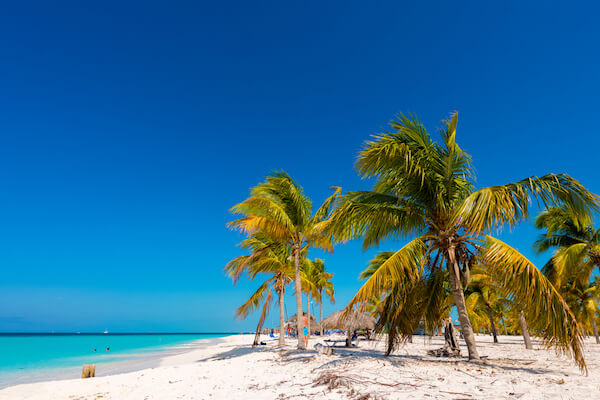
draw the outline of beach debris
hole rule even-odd
[[[342,386],[342,387],[351,388],[352,383],[352,379],[341,375],[337,372],[331,371],[325,371],[318,376],[313,382],[313,387],[320,386],[326,386],[330,391],[339,387]]]
[[[440,393],[444,393],[456,395],[460,395],[465,396],[472,397],[472,395],[467,393],[455,392],[449,391],[439,390]],[[454,399],[457,400],[462,400],[460,399]]]
[[[418,388],[416,384],[405,382],[400,382],[388,383],[375,380],[367,379],[363,376],[352,374],[347,374],[350,370],[330,370],[320,373],[313,381],[313,387],[320,386],[326,386],[329,391],[346,388],[350,398],[359,399],[369,399],[378,400],[383,398],[372,392],[375,389],[379,386],[396,388],[403,387]],[[356,387],[363,387],[371,391],[370,393],[361,393]],[[338,390],[339,393],[343,392]]]
[[[83,365],[82,374],[82,379],[91,378],[91,377],[95,377],[95,364],[85,364]]]
[[[324,345],[320,343],[316,343],[314,347],[316,351],[320,354],[331,355],[333,354],[333,348],[329,346]]]
[[[427,354],[437,357],[460,357],[460,349],[457,341],[455,335],[455,329],[450,318],[448,318],[444,323],[444,333],[445,343],[442,348],[428,351]]]

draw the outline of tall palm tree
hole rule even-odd
[[[250,197],[230,209],[233,214],[242,214],[242,218],[230,222],[228,226],[249,234],[259,232],[272,241],[288,245],[291,250],[291,257],[294,263],[297,317],[298,349],[305,349],[303,333],[302,308],[302,288],[300,268],[301,262],[301,252],[311,247],[321,248],[328,251],[333,251],[333,245],[330,235],[323,232],[324,222],[329,216],[330,210],[342,188],[334,187],[334,192],[313,215],[311,200],[304,194],[302,187],[284,172],[276,172],[266,178],[265,181],[252,188]]]
[[[273,242],[259,234],[255,234],[240,243],[241,248],[251,251],[250,255],[236,257],[225,266],[225,271],[232,279],[235,285],[245,273],[250,280],[254,280],[258,274],[267,274],[271,276],[264,282],[259,287],[245,303],[236,310],[236,315],[240,318],[244,318],[263,303],[261,315],[256,331],[254,346],[258,344],[261,330],[272,300],[272,289],[277,293],[280,311],[280,326],[279,345],[285,345],[285,310],[284,306],[285,288],[291,281],[294,274],[294,269],[288,259],[289,250],[286,246],[279,243]]]
[[[535,249],[539,254],[554,247],[555,252],[542,270],[549,279],[561,292],[571,307],[580,323],[586,327],[591,327],[597,343],[600,343],[595,315],[598,309],[597,299],[599,294],[596,283],[592,283],[592,275],[595,269],[600,270],[600,229],[593,228],[591,218],[586,214],[582,214],[566,206],[553,207],[539,214],[535,222],[536,228],[545,230],[534,244]]]
[[[376,182],[372,190],[347,192],[339,203],[329,223],[329,229],[338,242],[362,237],[364,249],[377,245],[384,240],[414,237],[378,268],[360,289],[348,306],[364,303],[384,290],[393,282],[393,297],[389,302],[388,313],[392,319],[395,314],[404,312],[397,304],[405,293],[414,289],[417,283],[446,269],[448,276],[436,280],[428,293],[432,295],[444,289],[444,281],[449,281],[470,359],[479,359],[474,336],[465,303],[463,288],[469,281],[470,267],[478,260],[490,266],[490,272],[499,288],[522,303],[533,325],[543,331],[548,344],[554,344],[573,355],[581,367],[585,367],[581,346],[581,333],[573,315],[559,294],[535,266],[515,249],[488,234],[492,230],[516,224],[528,216],[531,198],[547,206],[567,203],[581,212],[598,209],[598,197],[587,191],[579,182],[564,174],[550,174],[540,177],[531,177],[508,184],[475,189],[471,157],[455,142],[457,117],[455,112],[440,131],[442,143],[435,143],[417,118],[403,115],[390,123],[390,130],[375,136],[373,140],[367,142],[358,157],[357,168],[364,178],[374,178]],[[418,312],[414,318],[427,318],[426,308]]]
[[[312,267],[310,275],[310,280],[315,285],[316,293],[315,300],[319,303],[320,313],[319,319],[321,323],[323,320],[323,295],[325,294],[329,299],[331,303],[335,303],[335,299],[334,297],[335,293],[333,284],[331,280],[333,277],[333,273],[326,272],[324,262],[322,259],[317,258],[312,261]],[[321,325],[321,335],[323,335],[323,328]]]

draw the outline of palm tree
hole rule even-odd
[[[564,296],[575,316],[584,328],[586,332],[590,332],[590,327],[597,344],[600,344],[600,338],[598,334],[598,329],[596,323],[596,314],[598,311],[598,298],[600,293],[600,289],[597,282],[592,282],[584,283],[580,281],[576,281],[572,284],[568,284],[566,292]]]
[[[385,292],[391,281],[394,287],[388,296],[387,313],[391,319],[405,312],[398,305],[407,291],[413,291],[425,278],[434,277],[427,295],[434,296],[449,281],[470,359],[479,359],[472,327],[467,312],[463,289],[469,281],[470,267],[477,261],[488,264],[490,274],[500,289],[520,302],[533,325],[542,331],[547,342],[572,355],[581,367],[585,368],[581,347],[581,332],[570,310],[560,295],[535,266],[515,249],[488,234],[492,230],[516,224],[528,216],[531,198],[547,206],[565,203],[582,212],[598,209],[598,197],[587,191],[579,182],[564,174],[550,174],[540,177],[531,177],[508,184],[475,189],[471,157],[455,142],[457,117],[455,112],[440,131],[442,143],[435,143],[417,118],[402,115],[390,124],[390,130],[375,136],[373,140],[367,142],[358,157],[357,169],[364,178],[374,178],[376,182],[372,190],[348,192],[343,196],[329,222],[329,229],[337,242],[362,237],[364,250],[377,245],[387,239],[402,239],[415,236],[377,269],[348,304],[349,309]],[[437,314],[425,306],[415,314],[414,318],[428,318]],[[448,274],[437,276],[444,268]],[[399,336],[410,333],[401,329]],[[440,321],[429,321],[433,326]]]
[[[556,286],[560,287],[565,279],[574,276],[583,281],[589,282],[594,269],[600,267],[600,231],[593,228],[589,214],[582,213],[567,206],[553,207],[540,213],[536,219],[535,224],[538,229],[546,229],[545,233],[541,234],[534,244],[534,248],[539,254],[553,247],[557,251],[544,267],[543,271]]]
[[[301,264],[302,290],[306,293],[307,303],[307,335],[310,339],[311,330],[310,321],[311,323],[310,301],[311,293],[315,297],[319,294],[316,287],[314,267],[312,261],[306,258],[304,258]]]
[[[285,244],[290,247],[291,257],[294,262],[294,268],[297,315],[298,349],[305,349],[303,334],[302,307],[302,288],[300,268],[301,262],[301,251],[306,251],[311,247],[321,248],[328,251],[333,251],[333,245],[330,235],[323,233],[324,221],[329,215],[331,208],[342,188],[334,187],[334,192],[321,206],[315,213],[311,214],[312,204],[310,200],[303,192],[303,188],[284,172],[276,172],[266,178],[265,181],[252,188],[250,197],[230,209],[233,214],[241,214],[243,217],[229,223],[228,226],[249,234],[259,232],[266,237],[275,242]]]
[[[471,311],[471,315],[476,318],[483,319],[487,318],[493,338],[493,343],[498,343],[497,332],[495,322],[497,312],[503,307],[502,298],[498,293],[484,265],[473,268],[470,281],[465,293],[466,297],[467,308]]]
[[[335,303],[334,295],[335,295],[333,284],[331,280],[333,277],[333,273],[326,272],[324,262],[322,259],[317,258],[312,261],[312,268],[310,272],[310,281],[315,285],[316,293],[315,300],[319,303],[320,311],[320,322],[323,322],[323,294],[325,294],[329,299],[331,303]],[[321,337],[323,334],[323,328],[321,325]]]
[[[533,245],[538,254],[554,247],[555,252],[544,267],[542,271],[559,290],[575,314],[579,322],[587,328],[591,327],[597,343],[600,343],[595,315],[598,309],[597,299],[599,294],[597,287],[597,282],[591,283],[593,272],[597,267],[600,271],[600,229],[593,229],[591,218],[586,214],[582,214],[566,206],[553,207],[539,214],[535,222],[537,228],[546,230]]]
[[[244,318],[263,303],[263,307],[257,328],[253,346],[258,345],[261,329],[271,303],[273,289],[277,293],[280,310],[280,326],[279,345],[285,345],[285,310],[284,306],[285,288],[291,281],[294,273],[293,267],[288,260],[289,250],[286,246],[263,237],[259,234],[255,234],[239,243],[243,249],[251,251],[251,255],[236,257],[225,266],[225,271],[232,279],[235,285],[245,273],[250,280],[254,280],[258,274],[267,274],[271,275],[254,293],[245,303],[236,310],[236,315],[240,318]]]

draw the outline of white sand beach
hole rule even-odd
[[[224,338],[215,344],[163,359],[159,367],[123,374],[87,379],[76,379],[17,385],[0,391],[0,399],[42,399],[46,400],[57,399],[85,400],[92,399],[138,400],[165,399],[311,399],[578,399],[592,399],[600,397],[600,346],[588,339],[585,353],[590,375],[584,376],[570,360],[557,356],[554,351],[543,349],[537,341],[534,350],[525,350],[520,336],[500,336],[500,344],[494,345],[490,337],[481,335],[477,337],[480,354],[486,358],[481,362],[468,362],[466,358],[456,359],[435,358],[426,354],[427,350],[441,347],[444,338],[415,336],[413,342],[405,345],[389,357],[384,357],[384,341],[361,341],[359,347],[350,349],[336,348],[334,354],[329,356],[316,353],[312,346],[322,340],[313,337],[307,352],[296,352],[293,339],[288,339],[286,348],[277,348],[275,340],[262,338],[268,345],[255,348],[250,347],[253,335],[236,335]],[[467,355],[466,348],[461,348],[463,354]]]

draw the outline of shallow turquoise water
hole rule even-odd
[[[80,366],[85,363],[99,364],[117,361],[123,361],[135,355],[146,352],[156,352],[168,348],[200,339],[205,339],[226,336],[226,334],[84,334],[45,334],[41,335],[17,334],[0,334],[0,374],[27,374],[51,369]]]

